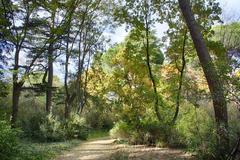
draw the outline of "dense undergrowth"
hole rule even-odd
[[[213,117],[213,111],[208,108],[207,109],[202,107],[198,108],[183,106],[181,109],[181,113],[178,120],[175,125],[170,125],[164,124],[156,120],[151,121],[148,119],[142,119],[138,125],[122,120],[117,122],[114,126],[110,133],[111,136],[132,144],[142,144],[151,145],[159,147],[166,147],[181,148],[186,150],[192,153],[198,159],[214,159],[216,156],[216,138],[215,123]],[[238,114],[235,108],[229,107],[229,131],[231,147],[229,148],[233,148],[238,138],[238,132],[236,132],[240,129],[240,125],[236,123]]]
[[[5,120],[1,120],[0,123],[0,159],[3,160],[47,160],[52,158],[58,154],[62,151],[70,148],[80,143],[80,139],[85,138],[86,134],[85,133],[79,137],[79,132],[73,132],[76,133],[76,138],[66,139],[62,137],[62,132],[60,128],[55,127],[52,123],[47,130],[45,128],[38,131],[41,132],[37,134],[37,138],[35,134],[38,132],[34,129],[32,134],[31,132],[32,137],[28,136],[30,133],[20,129],[12,129],[9,123]],[[70,130],[65,134],[69,133]],[[86,131],[81,131],[82,133]],[[40,139],[40,135],[42,136]]]
[[[1,160],[39,160],[46,160],[51,158],[58,154],[63,150],[68,149],[80,143],[80,140],[92,139],[109,136],[109,128],[112,127],[110,131],[111,136],[129,144],[141,144],[162,147],[171,147],[184,149],[196,155],[197,159],[210,159],[215,157],[216,139],[215,122],[213,116],[213,112],[210,107],[194,107],[188,104],[184,104],[181,108],[178,119],[175,125],[169,125],[166,123],[162,123],[157,120],[155,115],[148,111],[138,122],[122,118],[118,119],[113,119],[109,113],[103,114],[99,117],[90,115],[98,115],[95,113],[87,113],[88,116],[81,116],[77,114],[73,114],[67,121],[53,114],[46,115],[41,112],[21,115],[21,117],[18,123],[18,128],[12,129],[8,120],[4,119],[0,120],[0,156]],[[240,126],[237,120],[238,114],[235,107],[229,107],[229,134],[231,147],[233,147],[238,137],[238,132]],[[132,117],[137,116],[133,114]]]
[[[108,136],[108,131],[99,129],[95,130],[90,126],[86,124],[85,118],[81,117],[77,114],[73,115],[67,120],[60,120],[60,118],[51,114],[47,115],[43,114],[32,114],[21,118],[16,129],[11,128],[9,121],[5,119],[0,121],[0,160],[46,160],[50,159],[54,157],[62,151],[69,149],[75,146],[81,142],[81,140],[92,139],[101,137]]]

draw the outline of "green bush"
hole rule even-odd
[[[138,126],[121,121],[116,123],[112,130],[110,130],[110,135],[115,138],[125,139],[126,140],[131,144],[140,144],[155,145],[160,139],[164,139],[165,133],[167,131],[163,130],[163,128],[159,123],[155,122],[148,121],[148,122],[143,120]]]
[[[71,116],[65,123],[65,130],[67,138],[71,139],[72,138],[85,139],[83,140],[87,139],[88,134],[89,132],[89,128],[86,124],[86,122],[85,118],[81,117],[77,114],[73,114],[75,115],[71,115]]]
[[[120,121],[119,122],[118,121],[110,131],[110,135],[111,137],[116,138],[126,139],[130,138],[131,133],[132,129],[130,127],[126,122]]]
[[[11,129],[11,126],[5,121],[0,121],[0,159],[3,160],[9,160],[13,159],[18,152],[18,140],[17,135],[18,131],[14,129]]]
[[[59,117],[57,117],[50,113],[51,114],[47,115],[45,119],[44,119],[42,124],[40,124],[40,133],[44,141],[60,141],[65,139],[65,134],[63,126],[58,118]]]
[[[31,138],[40,141],[47,141],[51,142],[60,141],[67,139],[71,139],[75,138],[80,139],[86,139],[88,135],[89,129],[89,128],[86,124],[86,120],[78,115],[76,114],[71,115],[69,119],[67,120],[60,120],[56,115],[55,117],[52,113],[48,115],[44,114],[46,113],[38,112],[40,113],[34,113],[31,115],[26,116],[21,118],[20,123],[20,125],[24,132],[24,136],[28,138]]]
[[[37,113],[34,113],[30,115],[24,117],[20,119],[20,125],[24,133],[24,136],[29,138],[36,139],[42,139],[42,135],[41,133],[40,126],[44,121],[45,117],[46,119],[46,114],[41,112]]]
[[[101,129],[105,130],[106,129],[108,130],[112,128],[113,126],[112,115],[109,113],[107,113],[107,114],[97,110],[94,109],[86,113],[85,117],[86,119],[86,123],[89,124],[90,127],[96,129]]]
[[[176,126],[176,130],[177,132],[180,136],[179,141],[187,146],[189,150],[196,153],[199,159],[208,159],[214,157],[215,150],[216,146],[216,136],[214,119],[212,119],[208,112],[203,108],[196,108],[192,107],[188,109],[187,114],[183,115],[180,117]]]

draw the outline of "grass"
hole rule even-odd
[[[80,142],[80,140],[73,140],[61,142],[42,143],[38,143],[27,140],[21,140],[20,147],[19,145],[20,149],[19,155],[15,158],[18,160],[48,160],[52,159],[57,155],[61,153],[62,151],[71,149],[73,147],[79,144]]]
[[[100,138],[104,137],[108,137],[109,135],[109,131],[107,130],[93,130],[92,132],[91,130],[88,136],[88,140]]]

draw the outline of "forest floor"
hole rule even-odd
[[[186,153],[182,150],[178,149],[166,148],[150,147],[142,145],[136,145],[118,144],[116,143],[116,139],[112,139],[108,137],[104,137],[106,138],[102,138],[88,141],[82,143],[78,146],[74,148],[70,151],[64,153],[56,158],[55,160],[191,160],[195,159],[190,154]]]

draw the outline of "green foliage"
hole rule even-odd
[[[40,129],[40,125],[43,123],[45,116],[46,118],[46,114],[45,113],[39,112],[40,113],[36,113],[28,114],[28,116],[22,117],[20,120],[20,124],[21,128],[23,131],[24,132],[24,136],[29,138],[36,139],[42,139],[42,134]]]
[[[133,130],[129,127],[131,126],[128,126],[126,122],[120,121],[119,122],[118,121],[110,131],[110,136],[114,138],[128,139],[130,136],[131,130]]]
[[[240,35],[239,37],[240,31],[240,23],[238,22],[235,22],[231,23],[223,25],[219,25],[214,27],[213,30],[215,33],[213,39],[213,40],[218,41],[220,41],[224,46],[227,50],[232,50],[239,49]]]
[[[0,159],[3,160],[10,160],[14,158],[19,151],[18,148],[19,147],[18,138],[17,136],[18,132],[16,129],[12,129],[9,123],[5,121],[1,120],[0,123]]]
[[[65,129],[64,127],[66,133],[65,133],[67,138],[70,139],[74,138],[81,139],[85,139],[83,140],[87,139],[89,131],[89,127],[87,126],[85,118],[84,118],[77,114],[72,114],[74,115],[71,115],[69,119],[65,122],[65,127],[64,125]]]
[[[79,144],[81,142],[78,140],[73,140],[69,141],[59,142],[38,143],[27,140],[22,140],[19,146],[19,150],[20,150],[18,155],[16,155],[15,159],[18,160],[48,160],[53,158],[58,155],[63,151],[71,148]]]
[[[213,157],[215,152],[216,144],[216,135],[214,119],[212,119],[208,112],[203,108],[196,108],[188,106],[184,106],[182,115],[181,116],[176,126],[176,130],[180,137],[178,140],[179,141],[187,146],[190,151],[196,152],[200,159],[204,159]]]
[[[47,115],[44,113],[39,112],[37,113],[33,113],[30,115],[26,116],[23,118],[21,118],[20,126],[24,132],[24,137],[29,138],[40,141],[45,141],[49,142],[56,141],[62,141],[68,139],[86,139],[88,135],[89,131],[89,127],[87,126],[85,118],[82,117],[76,114],[72,114],[69,118],[68,120],[61,120],[56,116],[52,114]]]
[[[57,116],[54,116],[54,115],[50,113],[50,114],[46,116],[46,118],[42,121],[44,122],[40,124],[40,131],[44,140],[49,141],[58,141],[63,140],[65,139],[65,135],[63,127]]]
[[[94,129],[103,129],[108,130],[112,128],[113,124],[112,117],[111,113],[104,113],[101,111],[97,109],[92,110],[94,109],[91,110],[84,115],[86,119],[86,122],[89,126],[90,127]]]
[[[109,136],[109,131],[107,130],[99,130],[93,129],[89,132],[88,139],[94,139],[98,138],[107,137]]]
[[[131,144],[140,144],[155,145],[159,142],[167,143],[166,140],[168,139],[168,135],[170,135],[170,131],[168,130],[168,126],[164,126],[164,127],[158,122],[156,120],[151,122],[152,121],[148,121],[144,120],[141,123],[136,126],[132,124],[121,121],[117,122],[113,128],[113,129],[110,130],[110,135],[115,138],[119,138],[125,140],[126,140]]]

